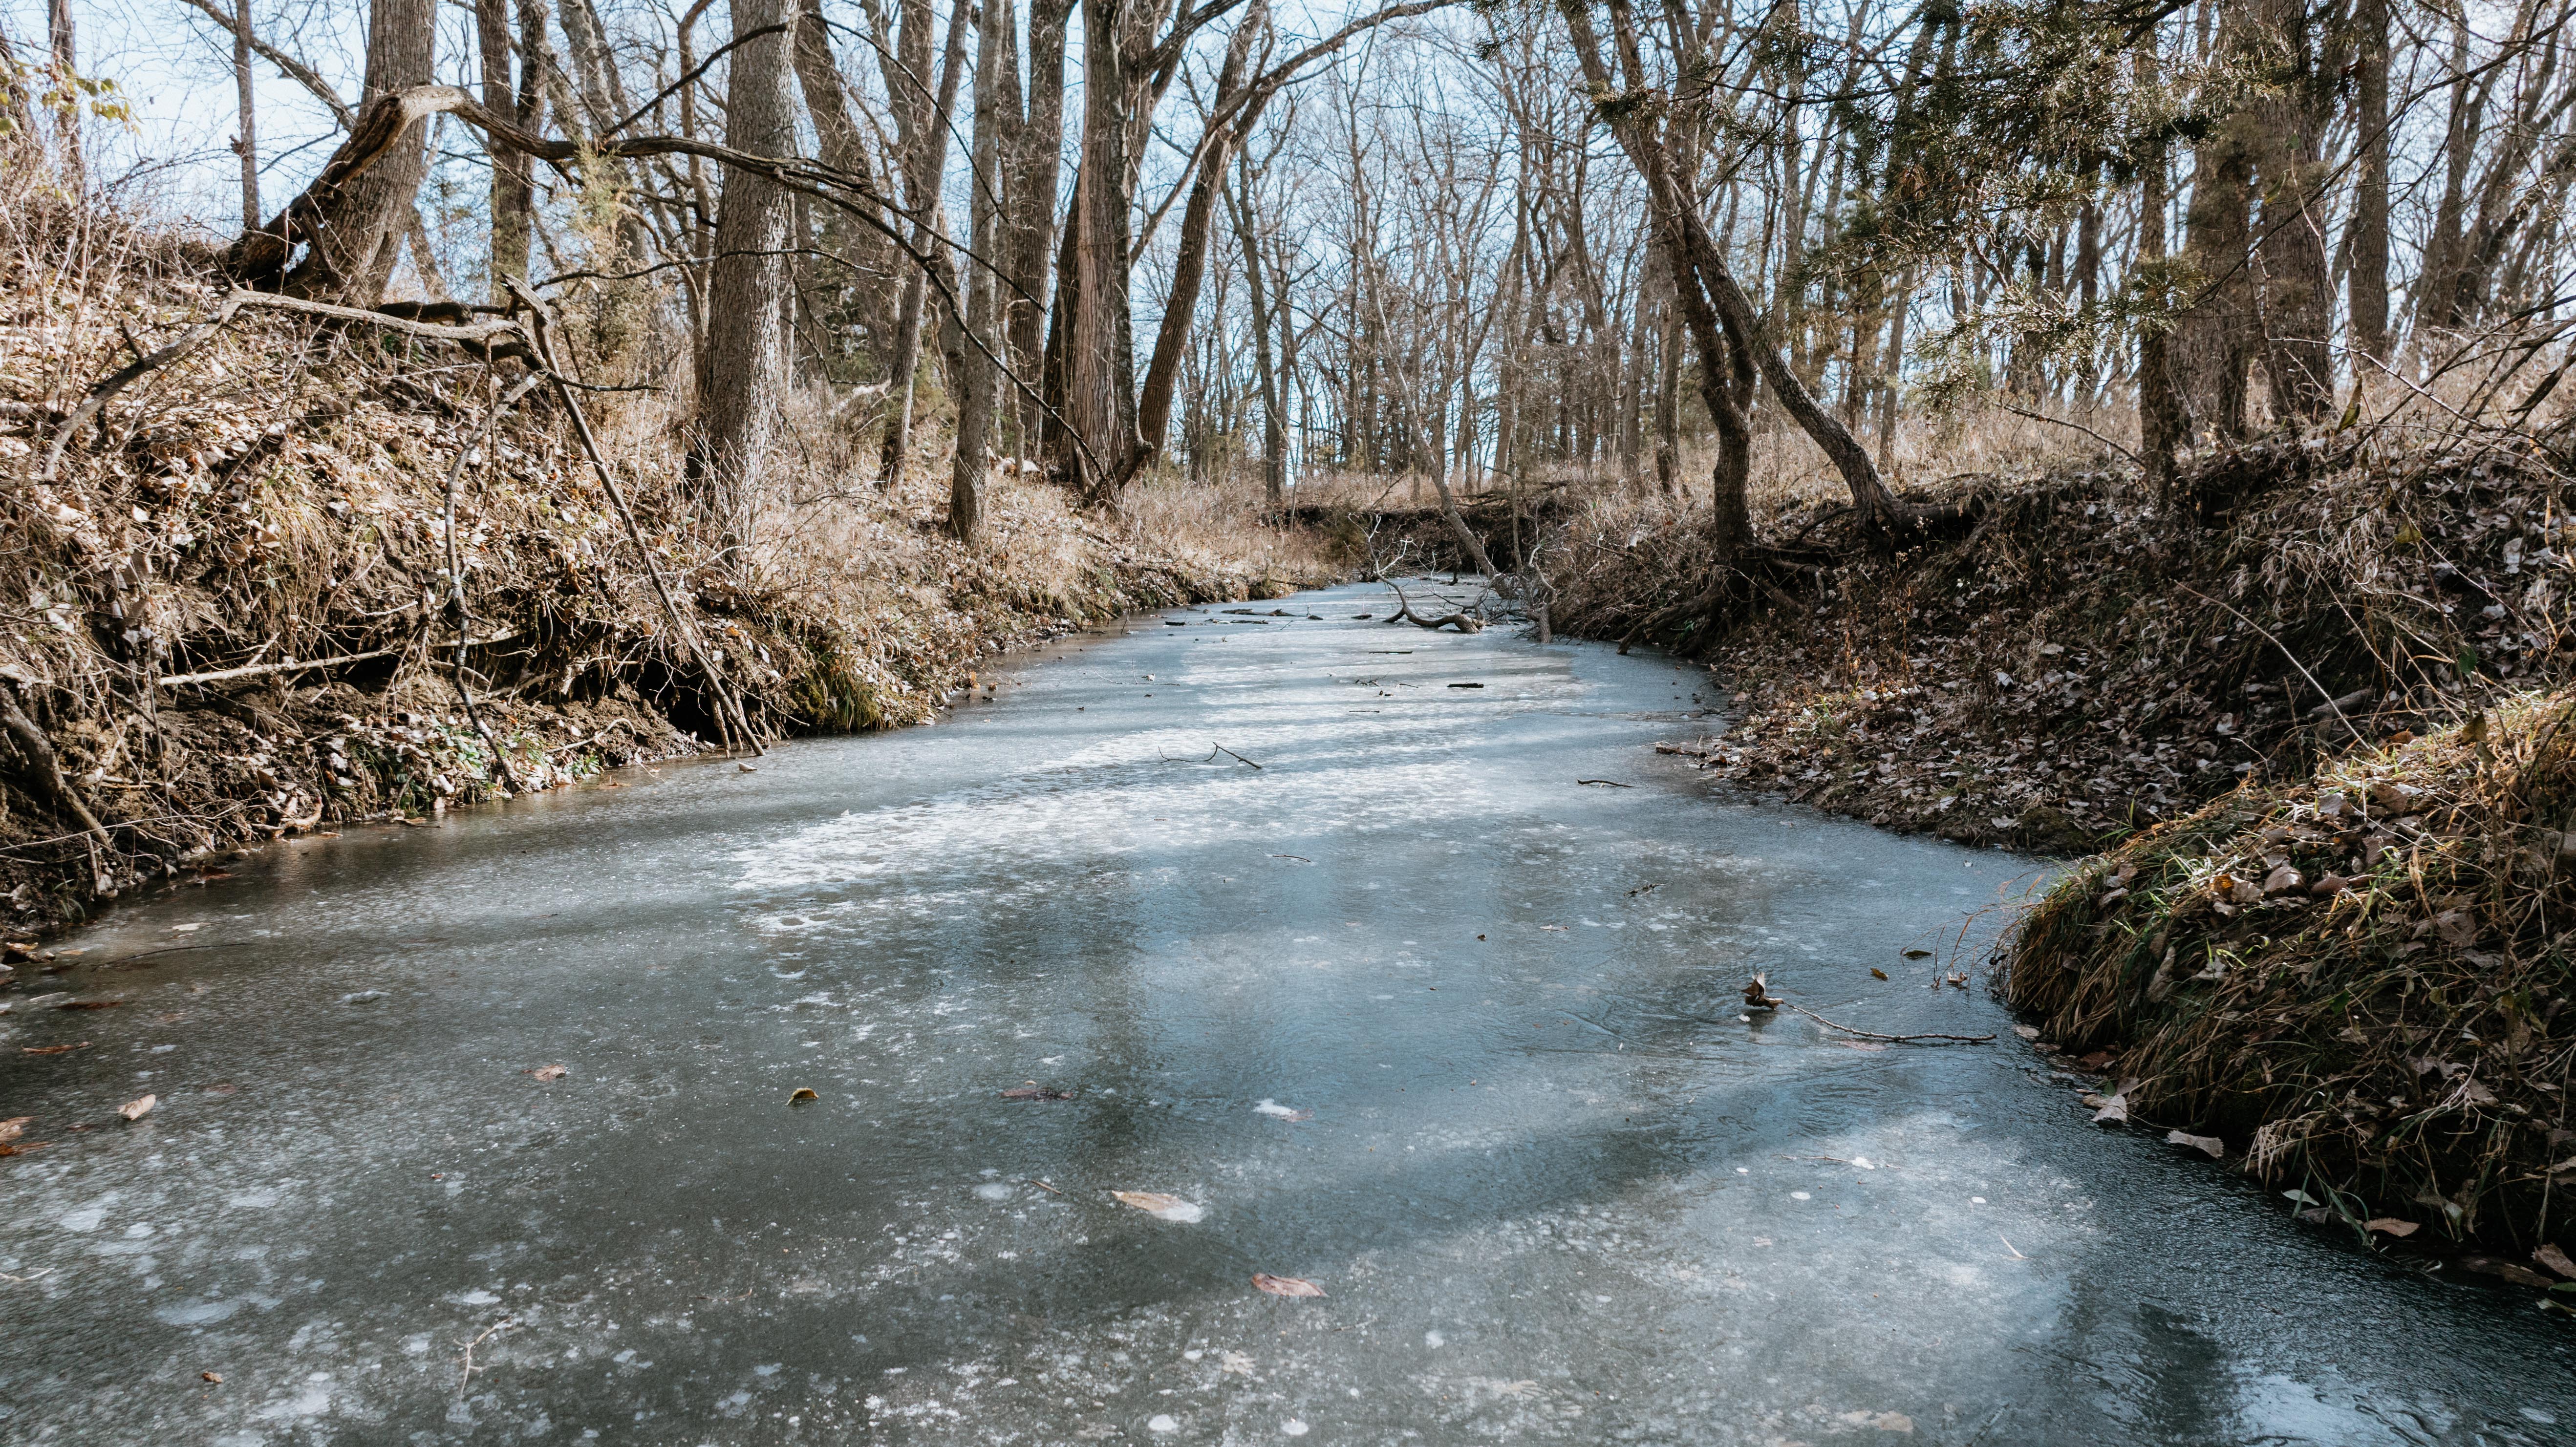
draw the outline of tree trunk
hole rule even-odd
[[[1107,501],[1126,480],[1140,446],[1133,415],[1133,375],[1124,365],[1123,327],[1130,296],[1129,144],[1135,97],[1127,48],[1134,0],[1084,0],[1084,116],[1071,230],[1074,289],[1065,337],[1066,418],[1079,444],[1074,453],[1082,493],[1095,504]]]
[[[2168,330],[2160,320],[2151,318],[2139,325],[2137,339],[2137,400],[2141,446],[2148,475],[2160,501],[2168,502],[2177,464],[2177,449],[2185,439],[2185,416],[2175,388],[2168,351]],[[2137,249],[2139,270],[2154,273],[2166,257],[2170,198],[2167,148],[2161,140],[2152,144],[2142,161],[2139,230]],[[2134,62],[2142,87],[2153,86],[2157,62],[2152,47],[2141,47]]]
[[[69,0],[49,0],[47,12],[49,46],[56,87],[77,96],[72,83],[77,74],[77,51],[75,27]],[[55,114],[63,175],[72,194],[78,196],[86,191],[85,167],[80,126],[81,108],[76,101],[59,106]]]
[[[2323,194],[2329,169],[2323,158],[2324,134],[2331,117],[2332,78],[2321,74],[2304,0],[2267,0],[2268,53],[2289,58],[2288,72],[2256,109],[2261,203],[2262,312],[2264,353],[2275,425],[2312,425],[2330,413],[2336,392],[2331,349],[2332,306],[2325,231],[2330,219]]]
[[[496,305],[507,302],[506,280],[526,278],[531,238],[532,191],[527,157],[515,152],[496,148],[490,154],[490,298]],[[509,0],[475,0],[478,46],[480,52],[482,105],[498,113],[514,113],[522,107],[524,92],[513,94]]]
[[[1001,284],[988,268],[976,265],[968,273],[964,337],[952,370],[958,378],[956,444],[952,467],[949,531],[962,542],[974,544],[982,532],[983,490],[991,467],[986,455],[988,426],[995,408],[998,379],[990,353],[1002,346],[996,315]],[[976,254],[992,257],[999,228],[995,197],[1000,184],[1001,134],[1012,124],[1003,111],[1016,108],[1016,96],[1003,105],[1000,76],[1003,55],[1010,45],[1010,0],[985,0],[977,50],[976,119],[971,162],[969,238]]]
[[[2390,145],[2388,104],[2389,32],[2388,0],[2358,0],[2355,17],[2358,34],[2356,118],[2360,152],[2355,183],[2348,307],[2352,345],[2359,354],[2384,363],[2390,353],[2388,288],[2389,276]]]
[[[820,160],[829,167],[850,174],[871,191],[884,192],[861,123],[851,107],[819,0],[799,0],[792,60],[807,111],[814,123]],[[883,234],[867,226],[843,227],[837,214],[820,222],[840,250],[866,274],[857,286],[863,301],[855,308],[867,332],[881,337],[893,321],[886,294],[893,279],[904,269],[895,250]]]
[[[427,121],[415,122],[397,138],[386,157],[356,177],[312,234],[309,254],[286,276],[282,290],[292,295],[370,308],[380,302],[412,222],[416,191],[426,171]],[[436,0],[372,0],[363,104],[434,79]]]
[[[2247,375],[2259,335],[2249,268],[2251,235],[2248,215],[2258,120],[2250,108],[2222,118],[2198,146],[2191,198],[2185,221],[2185,257],[2197,292],[2173,324],[2169,355],[2190,431],[2205,439],[2224,442],[2243,438],[2247,429]],[[2221,12],[2219,50],[2243,57],[2255,52],[2250,25],[2238,8]]]
[[[1007,271],[1013,283],[1006,326],[1014,366],[1023,377],[1038,375],[1044,367],[1050,329],[1049,285],[1057,242],[1057,197],[1061,168],[1066,33],[1072,7],[1069,0],[1032,0],[1028,38],[1029,67],[1026,121],[1020,132],[1005,196],[1008,219]],[[1023,410],[1020,445],[1024,456],[1034,451],[1029,440],[1044,429],[1038,417]]]
[[[1184,212],[1168,294],[1138,404],[1139,455],[1130,462],[1130,471],[1149,464],[1165,441],[1175,384],[1206,270],[1210,231],[1218,197],[1222,194],[1232,151],[1261,112],[1257,101],[1232,122],[1221,125],[1205,146]],[[1242,89],[1250,48],[1266,22],[1266,4],[1256,0],[1232,33],[1209,112],[1216,116]]]
[[[789,193],[765,176],[734,168],[725,175],[709,289],[707,392],[700,400],[703,431],[697,463],[699,504],[717,519],[729,542],[741,541],[753,495],[773,439],[787,382],[786,338],[782,320],[787,271],[783,255],[790,217]],[[789,81],[789,38],[776,32],[741,44],[729,57],[726,140],[735,149],[769,157],[790,154],[795,146],[795,113]],[[784,22],[787,0],[733,0],[733,21],[737,35]]]
[[[947,152],[948,121],[953,111],[970,8],[966,0],[954,0],[935,96],[921,95],[921,76],[928,68],[928,47],[933,20],[929,0],[913,0],[905,6],[904,34],[897,48],[907,73],[896,77],[910,105],[897,104],[897,117],[910,116],[906,146],[905,206],[913,213],[910,237],[913,250],[926,258],[939,244],[939,189]],[[893,489],[900,481],[914,421],[923,325],[928,302],[929,272],[916,264],[909,268],[897,319],[888,419],[880,461],[879,487]]]

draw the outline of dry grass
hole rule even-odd
[[[2576,903],[2576,759],[2576,696],[2554,691],[2510,694],[2468,722],[2391,748],[2353,749],[2293,785],[2246,789],[2094,861],[2062,880],[2024,921],[2005,952],[2004,995],[2072,1053],[2102,1048],[2132,1116],[2218,1134],[2244,1148],[2243,1165],[2269,1182],[2306,1191],[2334,1219],[2416,1221],[2443,1236],[2533,1248],[2563,1233],[2568,1205],[2555,1192],[2576,1186],[2576,1133],[2567,1128],[2576,1021],[2562,1017],[2571,980],[2570,913]]]
[[[999,650],[1134,609],[1287,590],[1326,577],[1310,552],[1247,520],[1246,494],[1143,488],[1126,518],[1088,516],[1036,480],[994,476],[988,540],[971,549],[946,536],[946,429],[929,426],[902,488],[880,492],[851,430],[800,396],[785,447],[735,529],[717,527],[684,485],[685,378],[639,297],[611,289],[568,299],[569,326],[592,381],[673,389],[594,394],[587,407],[645,534],[639,551],[542,392],[490,426],[499,379],[450,347],[274,316],[249,316],[114,399],[47,485],[37,476],[74,403],[135,350],[161,347],[211,310],[221,285],[148,219],[67,206],[23,169],[0,180],[0,455],[19,501],[0,520],[0,625],[7,677],[113,841],[103,851],[21,775],[0,793],[0,878],[27,922],[81,913],[91,898],[215,849],[298,829],[481,798],[502,784],[547,788],[613,763],[695,749],[714,727],[703,673],[677,644],[645,568],[658,568],[757,720],[773,732],[887,726],[926,719]],[[475,641],[459,673],[447,596],[447,480]],[[359,662],[209,685],[163,685],[169,675],[374,653]],[[488,736],[459,701],[470,690]]]

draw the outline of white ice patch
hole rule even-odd
[[[96,1206],[74,1209],[60,1217],[58,1223],[64,1230],[80,1233],[94,1232],[104,1219],[104,1208]]]
[[[1264,1098],[1253,1108],[1256,1112],[1266,1115],[1286,1119],[1296,1119],[1301,1113],[1293,1108],[1281,1105],[1269,1098]]]
[[[1170,1414],[1155,1414],[1146,1424],[1149,1430],[1158,1433],[1171,1433],[1179,1430],[1179,1423]]]
[[[973,1191],[976,1196],[987,1201],[998,1202],[1010,1200],[1015,1193],[1013,1187],[1008,1184],[1000,1182],[987,1182],[976,1186]]]

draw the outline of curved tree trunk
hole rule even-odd
[[[303,261],[285,276],[281,290],[292,295],[369,308],[381,300],[410,227],[417,189],[426,172],[428,123],[414,120],[389,142],[383,159],[353,178],[327,214],[314,217],[305,237],[312,244]],[[364,103],[433,81],[436,0],[373,0],[366,60]]]

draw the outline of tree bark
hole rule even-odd
[[[969,344],[958,349],[955,367],[959,379],[956,447],[952,462],[949,531],[970,546],[979,539],[982,529],[984,488],[991,469],[986,454],[988,430],[998,395],[993,360],[1001,343],[996,315],[1000,283],[988,268],[977,266],[967,273],[964,326]],[[969,237],[977,255],[994,255],[1002,134],[1013,124],[1003,111],[1016,108],[1016,96],[1004,101],[1000,79],[1003,55],[1011,44],[1008,14],[1012,0],[984,0],[977,51],[976,112],[969,211]]]
[[[771,446],[787,381],[786,337],[781,304],[786,290],[785,248],[790,217],[788,192],[769,177],[734,168],[725,175],[709,289],[707,393],[701,400],[702,456],[697,459],[699,503],[718,519],[729,541],[740,540],[749,504]],[[768,156],[790,155],[795,147],[795,115],[789,80],[789,37],[775,32],[749,41],[731,52],[727,94],[727,141],[732,147]],[[736,34],[780,24],[787,18],[786,0],[733,0]]]
[[[2390,116],[2388,111],[2389,31],[2388,0],[2357,0],[2356,119],[2360,151],[2355,182],[2348,308],[2352,344],[2359,354],[2384,363],[2390,354],[2389,313]]]
[[[237,97],[237,133],[233,145],[240,160],[243,230],[255,229],[265,219],[260,203],[256,132],[254,84],[250,64],[252,53],[249,0],[236,0],[234,35],[234,69]]]
[[[2324,134],[2332,115],[2332,69],[2322,63],[2304,0],[2266,0],[2267,51],[2288,64],[2256,111],[2261,202],[2258,250],[2262,265],[2264,355],[2275,425],[2312,425],[2330,413],[2336,395],[2331,348],[2332,305],[2325,233],[2329,220],[2324,194],[2329,169],[2323,158]]]
[[[899,119],[909,114],[904,201],[912,216],[911,236],[915,253],[929,256],[938,238],[940,180],[945,167],[949,119],[953,113],[966,30],[972,14],[969,0],[954,0],[935,97],[921,95],[933,20],[929,0],[909,0],[904,9],[904,33],[896,48],[906,74],[897,77],[910,104],[896,106]],[[890,490],[899,483],[914,421],[922,333],[931,279],[925,266],[910,268],[897,319],[888,420],[881,453],[879,486]]]
[[[2184,259],[2196,294],[2174,322],[2169,353],[2189,431],[2202,439],[2223,442],[2241,439],[2247,431],[2247,375],[2259,337],[2251,278],[2249,204],[2257,140],[2255,112],[2250,107],[2222,118],[2197,147],[2190,203],[2186,213]],[[2247,59],[2254,50],[2251,25],[2239,6],[2221,10],[2219,51]]]
[[[383,160],[355,176],[329,215],[317,218],[305,259],[286,275],[282,290],[291,295],[369,308],[381,301],[411,224],[417,189],[426,171],[428,122],[418,120],[393,140]],[[433,80],[435,53],[435,0],[372,0],[362,105]]]
[[[513,151],[496,151],[490,154],[490,298],[496,305],[507,302],[506,278],[525,278],[530,248],[533,197],[527,158]],[[526,91],[513,92],[509,0],[475,0],[483,106],[498,112],[524,109]]]
[[[49,49],[57,86],[76,95],[71,83],[78,74],[76,32],[69,0],[49,0],[47,11]],[[75,100],[56,109],[56,124],[60,153],[59,160],[70,191],[76,196],[86,191],[85,166],[80,125],[81,108]]]

